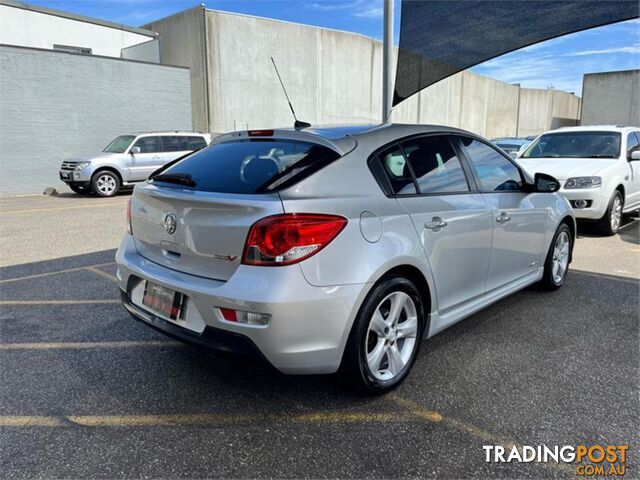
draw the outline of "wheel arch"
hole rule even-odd
[[[123,180],[123,179],[122,175],[117,168],[110,166],[99,166],[93,173],[91,177],[92,180],[97,175],[102,172],[107,171],[116,174],[122,186]]]
[[[569,263],[571,263],[576,239],[577,237],[577,227],[576,220],[570,215],[566,215],[560,220],[559,225],[563,224],[567,225],[570,231],[571,235],[571,247],[569,255]]]
[[[414,265],[406,264],[402,264],[393,267],[384,273],[376,282],[374,286],[387,278],[394,276],[400,276],[405,278],[412,282],[416,287],[423,303],[425,319],[424,332],[429,332],[432,304],[433,306],[432,293],[431,288],[425,276],[421,270]]]
[[[618,184],[614,191],[618,191],[620,192],[622,196],[622,201],[624,206],[626,195],[625,189],[623,184]]]

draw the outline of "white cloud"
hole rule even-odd
[[[613,47],[602,49],[585,50],[576,52],[567,53],[562,56],[587,56],[592,55],[613,54],[617,53],[636,54],[640,54],[640,44],[622,47]]]
[[[383,0],[343,0],[339,1],[329,0],[323,0],[325,1],[315,2],[309,5],[311,9],[324,12],[331,11],[342,11],[353,17],[373,19],[381,18],[383,14]]]

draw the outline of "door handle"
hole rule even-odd
[[[435,216],[437,217],[433,217],[431,222],[428,222],[424,224],[425,229],[429,229],[435,232],[437,232],[448,225],[448,223],[440,218],[440,217]]]
[[[506,212],[501,212],[497,217],[496,219],[497,223],[504,224],[512,219],[511,218]]]

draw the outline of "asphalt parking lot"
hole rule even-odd
[[[631,444],[626,465],[628,478],[640,478],[637,443],[640,420],[638,385],[640,357],[639,322],[640,220],[631,218],[617,237],[601,238],[582,228],[566,286],[552,294],[529,288],[476,314],[424,343],[418,361],[406,382],[392,394],[378,398],[362,398],[345,391],[331,376],[287,377],[271,372],[225,363],[165,337],[132,320],[118,302],[113,256],[124,227],[126,195],[108,200],[67,196],[0,199],[0,474],[4,478],[143,478],[262,477],[371,478],[432,477],[575,478],[575,468],[563,464],[485,464],[482,445],[528,445]]]

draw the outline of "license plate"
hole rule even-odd
[[[144,293],[142,301],[143,305],[165,317],[175,320],[179,318],[184,297],[183,294],[157,284],[147,281],[145,285]]]

